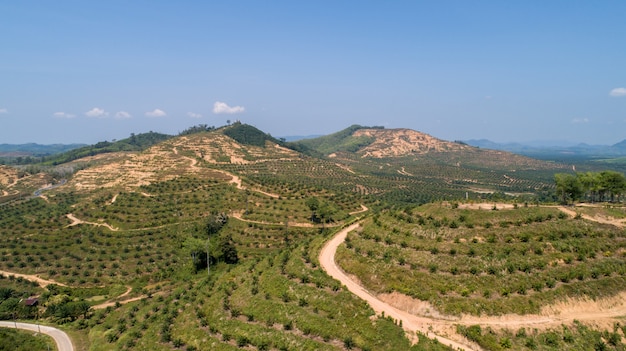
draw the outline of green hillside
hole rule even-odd
[[[360,129],[369,128],[383,128],[381,127],[366,127],[358,125],[353,125],[338,132],[325,136],[309,139],[305,139],[295,142],[296,145],[302,145],[308,148],[316,151],[322,154],[326,155],[341,151],[352,152],[356,152],[361,148],[370,144],[373,140],[372,138],[364,137],[355,137],[351,134]]]
[[[0,293],[0,317],[31,320],[37,317],[71,332],[78,350],[450,350],[444,343],[432,339],[433,335],[444,335],[488,349],[590,349],[601,343],[621,350],[623,330],[572,324],[511,330],[471,324],[447,325],[444,333],[435,325],[429,334],[406,334],[400,322],[377,312],[322,269],[318,257],[322,246],[341,228],[358,221],[362,226],[338,247],[337,261],[342,269],[354,275],[373,294],[401,293],[431,304],[436,312],[452,316],[538,313],[542,306],[567,298],[613,298],[623,291],[625,242],[623,229],[585,219],[597,215],[626,220],[626,211],[618,204],[581,209],[578,219],[543,201],[554,198],[553,174],[562,172],[563,166],[474,149],[451,152],[437,151],[382,158],[357,157],[353,152],[380,140],[356,141],[350,137],[359,125],[294,148],[251,126],[237,123],[222,128],[193,128],[177,137],[149,133],[81,149],[88,154],[103,151],[97,162],[81,162],[79,152],[47,161],[61,168],[81,163],[62,179],[4,166],[0,167]],[[474,210],[462,207],[488,200],[506,202],[508,207]],[[316,157],[296,151],[302,149],[343,153],[336,157]],[[35,275],[51,284],[44,287],[26,277],[12,277],[9,273]],[[39,295],[39,307],[27,308],[18,301]]]

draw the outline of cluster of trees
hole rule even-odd
[[[230,137],[240,143],[245,145],[249,145],[261,147],[265,147],[266,141],[270,141],[274,143],[281,144],[281,141],[262,131],[250,125],[241,123],[237,121],[223,131],[225,135]]]
[[[195,272],[207,268],[210,264],[214,264],[218,262],[224,262],[228,264],[236,264],[239,260],[237,251],[231,235],[221,233],[222,229],[228,222],[228,216],[222,212],[214,212],[208,218],[206,222],[205,229],[206,237],[202,238],[194,237],[190,237],[186,239],[184,244],[190,252],[193,268]]]
[[[626,192],[626,177],[621,173],[609,170],[600,172],[588,172],[572,174],[563,173],[555,174],[554,178],[556,186],[556,193],[562,203],[568,203],[571,201],[577,201],[584,200],[592,202],[620,202],[622,194]]]
[[[45,302],[45,311],[44,315],[56,318],[58,322],[66,322],[73,321],[81,317],[86,318],[88,313],[92,310],[89,303],[83,300],[79,300],[73,301],[67,294],[52,295],[59,292],[55,285],[49,286],[50,291],[39,298],[40,302],[29,307],[24,302],[31,293],[25,292],[21,292],[8,287],[0,287],[0,319],[5,320],[16,319],[35,319],[38,315],[39,309],[39,305]]]
[[[57,303],[53,303],[49,304],[46,310],[46,315],[55,317],[58,322],[70,322],[75,320],[82,316],[83,318],[87,318],[88,313],[91,311],[91,305],[86,301],[82,300],[76,301],[72,301],[64,300]]]
[[[213,130],[216,128],[213,126],[209,126],[206,124],[198,124],[200,125],[193,126],[186,129],[179,133],[180,136],[194,134]]]
[[[338,212],[335,206],[327,201],[321,200],[316,197],[310,197],[304,202],[307,206],[312,212],[311,217],[311,221],[315,223],[322,223],[322,224],[335,221],[334,220],[333,216]]]
[[[35,314],[35,310],[24,305],[23,300],[27,297],[28,293],[20,292],[8,287],[0,287],[0,320],[10,320],[16,318],[32,318]]]
[[[106,141],[99,142],[93,145],[83,147],[71,150],[60,154],[45,157],[40,161],[46,164],[57,165],[75,160],[83,157],[106,153],[124,151],[141,151],[170,138],[172,136],[164,134],[150,131],[151,132],[138,134],[131,133],[131,137],[124,139],[110,142]]]

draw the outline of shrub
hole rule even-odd
[[[344,347],[347,349],[352,349],[355,345],[355,343],[351,336],[347,336],[349,337],[344,338]]]

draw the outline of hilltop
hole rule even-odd
[[[140,134],[115,142],[104,142],[80,148],[45,159],[43,165],[55,165],[46,171],[54,175],[48,182],[60,181],[67,172],[76,172],[68,182],[68,186],[76,190],[106,188],[121,186],[128,189],[157,182],[175,179],[185,174],[206,173],[208,168],[238,175],[253,183],[265,184],[268,176],[293,187],[312,181],[322,187],[335,191],[387,198],[387,200],[411,203],[421,203],[448,196],[473,198],[496,192],[532,195],[550,190],[553,172],[565,169],[565,166],[536,160],[505,152],[475,148],[461,143],[444,141],[423,133],[407,129],[385,129],[381,127],[364,127],[356,125],[327,136],[293,142],[284,142],[250,125],[237,123],[220,128],[206,127],[192,128],[176,137],[153,133]],[[7,182],[1,190],[7,195],[15,192],[17,185],[30,177],[22,171],[24,180]],[[427,188],[423,187],[427,182],[437,186]],[[36,187],[25,187],[26,191],[35,191]],[[406,190],[398,193],[398,187]]]
[[[362,157],[372,157],[376,158],[395,157],[433,152],[466,150],[470,148],[466,145],[444,141],[433,137],[427,134],[408,129],[386,129],[382,127],[366,127],[358,125],[353,125],[339,132],[326,136],[302,140],[296,143],[306,146],[331,157],[341,152],[348,153],[354,153]]]

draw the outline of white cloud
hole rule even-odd
[[[71,114],[63,112],[57,112],[53,113],[53,116],[59,118],[68,118],[68,119],[76,117],[74,114]]]
[[[8,112],[9,111],[5,108],[0,108],[0,114],[7,114]]]
[[[105,117],[109,115],[109,113],[102,109],[97,107],[95,107],[89,111],[88,111],[84,114],[89,117]]]
[[[188,112],[187,115],[192,118],[201,118],[202,116],[201,114],[192,112]]]
[[[162,110],[158,109],[154,109],[153,111],[146,112],[145,115],[149,117],[161,117],[166,116],[166,112]]]
[[[241,113],[245,111],[245,108],[241,106],[235,106],[231,107],[226,104],[226,103],[218,101],[214,103],[213,112],[215,114],[234,114]]]
[[[579,124],[588,123],[589,121],[589,119],[587,118],[575,118],[570,121],[574,124]]]
[[[115,113],[115,118],[120,119],[127,119],[132,117],[133,116],[129,113],[125,111],[119,111]]]
[[[617,97],[626,96],[626,88],[622,87],[618,88],[615,88],[611,90],[609,94],[610,96]]]

